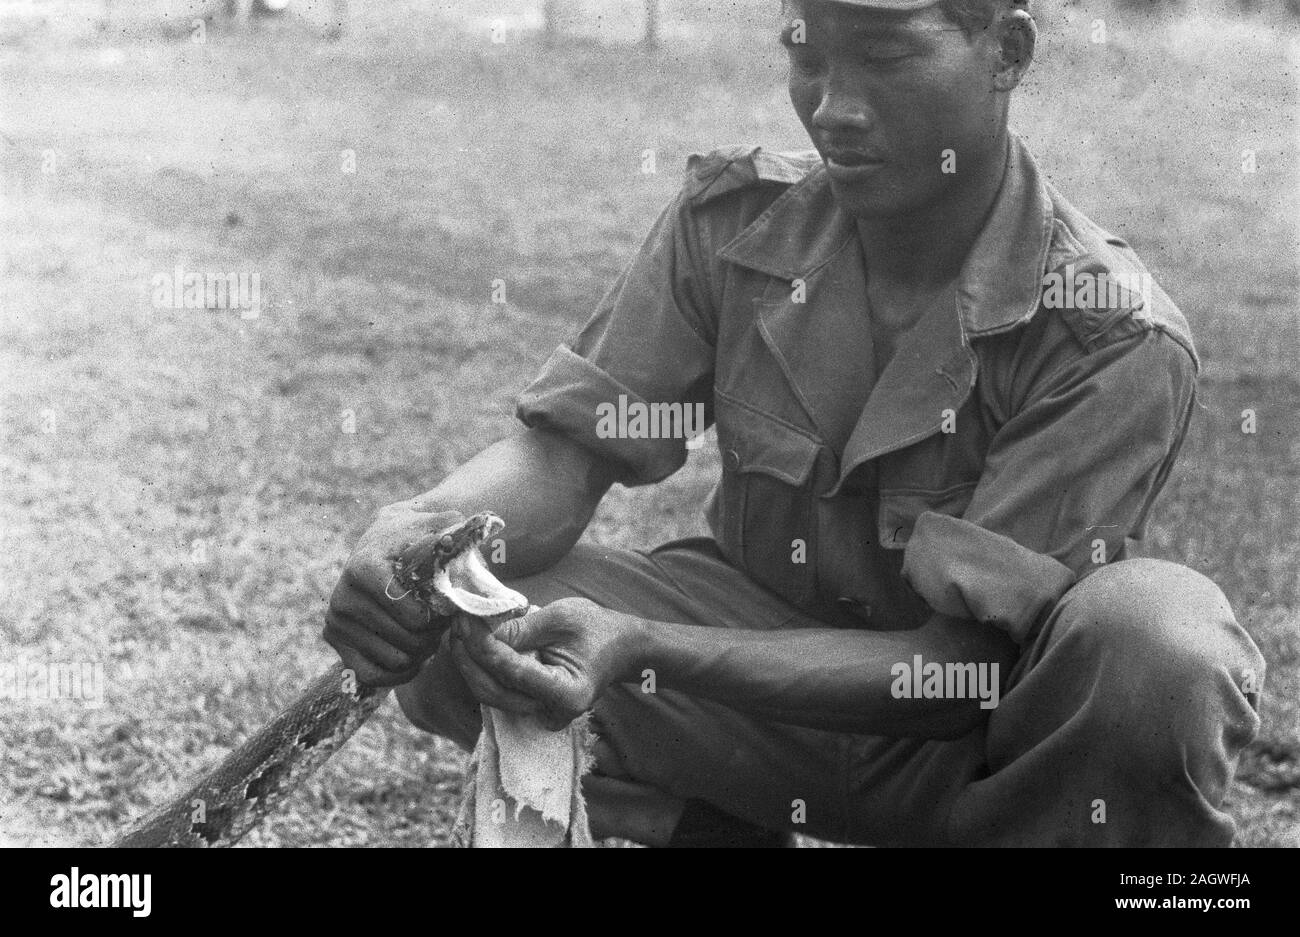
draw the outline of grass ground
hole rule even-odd
[[[318,636],[322,608],[350,545],[377,506],[420,490],[512,425],[512,398],[599,296],[675,189],[687,153],[723,142],[806,145],[784,99],[780,61],[768,31],[724,21],[716,10],[687,38],[652,56],[582,43],[547,52],[519,33],[499,45],[427,17],[368,21],[337,45],[291,28],[205,42],[9,35],[0,74],[4,254],[0,338],[0,661],[102,661],[108,689],[103,707],[34,701],[0,704],[0,839],[96,843],[165,798],[262,723],[332,658]],[[1300,319],[1297,315],[1297,45],[1279,30],[1248,31],[1230,21],[1151,25],[1108,13],[1108,43],[1090,43],[1088,15],[1052,17],[1015,119],[1055,181],[1084,211],[1131,240],[1190,319],[1206,363],[1201,412],[1152,525],[1146,552],[1191,564],[1220,583],[1270,663],[1263,729],[1229,795],[1243,846],[1294,844],[1300,821],[1300,501]],[[412,729],[390,706],[249,842],[256,844],[442,844],[459,793],[460,755]],[[701,528],[698,512],[718,463],[707,447],[662,487],[612,494],[589,534],[602,541],[641,545]],[[259,273],[262,314],[153,308],[149,281],[181,264],[187,270]],[[506,282],[506,305],[489,302],[494,279]],[[1258,433],[1240,431],[1245,408],[1256,410]],[[1255,173],[1242,172],[1243,150],[1255,151]],[[658,171],[640,171],[650,149]]]

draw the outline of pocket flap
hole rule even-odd
[[[878,516],[878,535],[881,545],[886,549],[904,549],[918,517],[928,511],[958,518],[968,507],[978,482],[971,482],[936,491],[902,490],[881,489]]]
[[[714,403],[719,446],[725,470],[744,473],[753,472],[762,473],[796,487],[802,487],[809,478],[821,447],[820,441],[801,431],[758,410],[718,394]]]

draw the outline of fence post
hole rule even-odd
[[[648,50],[658,48],[660,36],[660,0],[645,0],[646,19],[643,43]]]

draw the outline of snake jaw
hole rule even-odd
[[[482,557],[476,548],[472,548],[451,560],[436,573],[432,582],[432,591],[464,613],[481,618],[489,618],[527,609],[528,601],[524,596],[501,583],[486,566]]]
[[[399,584],[413,593],[436,613],[446,616],[462,613],[481,618],[512,617],[527,610],[528,603],[525,597],[501,583],[487,567],[478,549],[483,543],[504,529],[504,522],[494,514],[483,512],[441,531],[429,534],[408,548],[395,564],[394,577]]]

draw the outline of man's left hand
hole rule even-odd
[[[558,731],[592,707],[603,689],[632,671],[639,624],[634,617],[608,610],[587,599],[566,597],[526,616],[505,622],[493,630],[480,621],[466,617],[459,619],[451,634],[451,650],[455,663],[478,702],[512,712],[535,714],[547,728]]]

